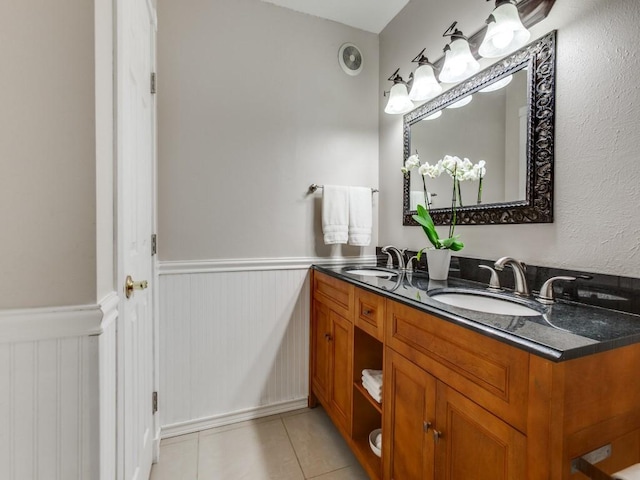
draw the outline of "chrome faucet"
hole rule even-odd
[[[530,292],[527,283],[525,274],[526,268],[525,264],[518,261],[510,257],[502,257],[495,262],[494,266],[496,270],[502,271],[506,265],[511,267],[514,273],[515,289],[515,294],[522,296],[529,296]]]
[[[398,261],[398,270],[405,270],[404,250],[401,250],[394,246],[390,245],[384,247],[380,250],[387,255],[388,259],[386,266],[388,268],[393,268],[393,261],[392,257],[391,252],[395,253]]]

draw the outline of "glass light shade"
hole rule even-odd
[[[472,101],[473,97],[472,95],[468,95],[460,100],[446,107],[447,108],[453,109],[460,108],[467,105]]]
[[[479,71],[480,66],[476,59],[472,55],[468,42],[463,38],[455,38],[449,45],[450,49],[446,49],[444,65],[439,77],[440,81],[446,83],[454,83],[459,82],[468,78]]]
[[[478,91],[485,93],[496,91],[508,85],[512,81],[513,77],[513,75],[509,75]]]
[[[432,66],[427,64],[418,67],[415,72],[413,84],[409,94],[409,98],[414,101],[425,101],[434,98],[442,92],[442,87],[438,82],[435,76]]]
[[[489,23],[485,37],[478,51],[481,56],[487,58],[497,58],[511,53],[526,44],[530,37],[530,32],[525,28],[520,19],[517,7],[511,3],[506,3],[497,7],[492,14],[495,20]]]
[[[396,83],[391,88],[388,102],[385,108],[385,113],[392,114],[403,114],[408,112],[414,108],[414,104],[409,98],[406,85],[402,83]]]
[[[427,121],[432,120],[439,118],[442,114],[443,113],[442,110],[440,110],[435,113],[424,118],[423,121]]]

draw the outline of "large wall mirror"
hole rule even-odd
[[[495,64],[404,116],[404,161],[417,151],[423,163],[435,164],[446,155],[468,158],[473,164],[483,160],[487,163],[479,196],[479,181],[461,182],[458,198],[457,224],[488,224],[551,223],[553,219],[553,177],[555,98],[555,49],[556,32],[554,31]],[[424,187],[428,190],[429,210],[436,225],[448,224],[451,220],[452,208],[452,178],[446,174],[436,178],[422,177],[416,168],[404,176],[403,225],[418,225],[412,218],[418,203],[425,204]]]

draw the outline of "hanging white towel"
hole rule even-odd
[[[348,234],[348,244],[356,246],[367,246],[371,244],[372,221],[372,192],[371,188],[363,187],[349,187],[349,211]]]
[[[423,191],[410,191],[410,210],[417,210],[417,205],[419,204],[425,206],[425,196]],[[428,201],[431,202],[431,195],[432,194],[428,193]]]
[[[348,240],[349,204],[349,188],[344,186],[325,185],[323,189],[322,218],[322,225],[325,244],[346,244]]]

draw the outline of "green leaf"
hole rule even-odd
[[[465,247],[464,246],[463,242],[460,241],[457,236],[455,237],[451,237],[446,239],[442,241],[442,243],[444,247],[452,250],[453,251],[458,251]]]
[[[415,221],[421,225],[427,237],[434,247],[441,248],[441,242],[438,235],[433,222],[427,210],[421,205],[417,206],[418,215],[413,215],[412,217]]]

